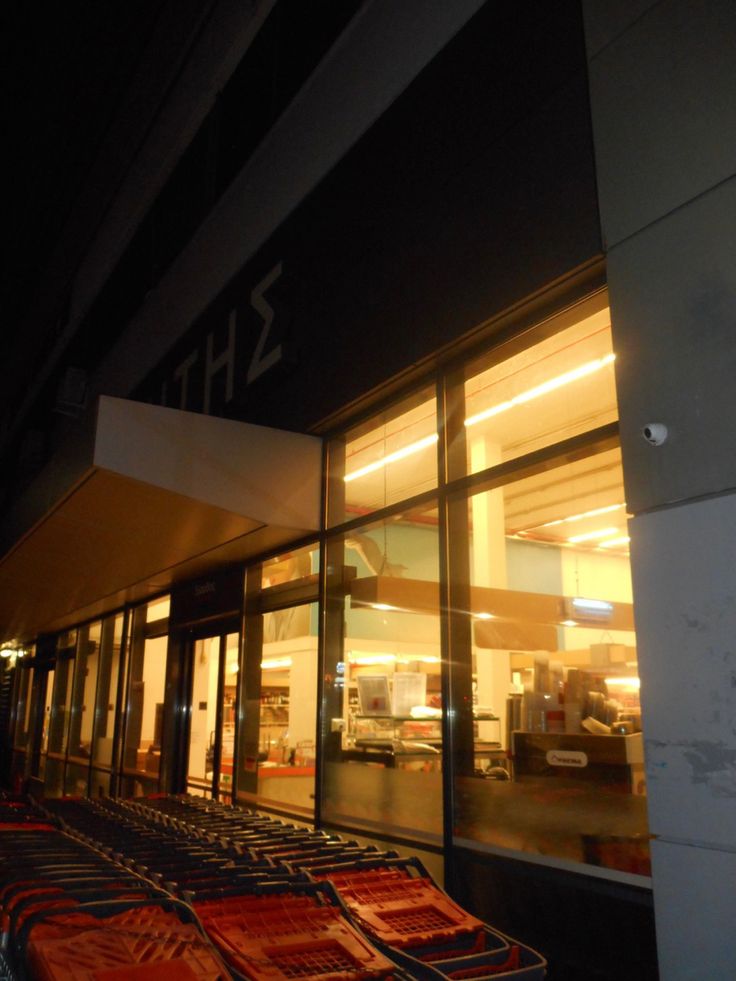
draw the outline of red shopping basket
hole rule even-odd
[[[171,974],[171,964],[176,964],[177,978],[195,978],[199,981],[223,981],[229,975],[216,953],[194,923],[182,923],[176,914],[154,906],[141,906],[105,918],[85,917],[90,928],[79,930],[81,923],[77,914],[56,914],[44,921],[45,928],[55,925],[61,932],[65,926],[74,930],[72,935],[49,937],[47,930],[33,929],[28,940],[26,957],[30,976],[39,981],[120,981],[126,978],[136,981]]]
[[[271,981],[290,978],[325,981],[362,981],[390,977],[395,971],[395,965],[375,949],[345,918],[338,906],[327,900],[328,895],[321,886],[316,892],[270,891],[264,894],[235,896],[197,903],[195,908],[209,935],[228,963],[237,971],[253,981]]]
[[[484,923],[463,909],[429,880],[422,878],[411,878],[400,870],[390,869],[359,872],[330,877],[350,912],[370,936],[391,947],[402,949],[431,944],[445,943],[463,936],[481,936]]]

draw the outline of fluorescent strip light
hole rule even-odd
[[[432,434],[365,466],[345,475],[343,481],[347,483],[376,471],[389,464],[405,458],[418,452],[434,444],[438,441],[439,437],[437,433]]]
[[[604,679],[607,685],[629,687],[633,689],[640,689],[640,678],[635,676],[631,677],[622,677],[612,676]]]
[[[620,537],[614,538],[599,542],[599,547],[604,548],[618,547],[628,545],[630,542],[630,536],[622,536]]]
[[[349,652],[348,661],[351,665],[360,666],[365,666],[388,665],[396,662],[396,656],[393,654],[374,654],[356,655]]]
[[[261,668],[264,670],[273,670],[289,668],[292,666],[292,659],[289,657],[284,657],[282,658],[275,658],[265,659],[261,661]]]
[[[506,401],[482,411],[466,419],[464,423],[466,427],[469,427],[508,410],[517,405],[523,404],[591,374],[603,368],[615,360],[615,354],[611,353],[603,357],[586,363],[578,367],[546,381],[537,386]]]
[[[610,527],[588,532],[578,535],[570,537],[566,540],[571,544],[575,544],[604,538],[610,538],[618,533],[618,528],[614,527]]]
[[[480,620],[486,621],[489,620],[494,619],[494,615],[488,612],[479,612],[473,614],[474,618]]]
[[[545,382],[504,402],[465,419],[464,426],[469,427],[505,411],[517,405],[523,404],[597,371],[615,361],[615,354],[611,353],[593,361],[589,362]],[[376,471],[391,463],[396,462],[420,451],[436,443],[439,438],[437,432],[427,436],[361,468],[346,474],[343,479],[346,484]]]
[[[590,616],[611,616],[613,612],[613,603],[603,600],[580,598],[577,597],[572,599],[572,605],[573,611],[577,614],[582,614]]]
[[[536,527],[544,527],[542,528],[557,526],[563,523],[580,521],[585,518],[597,516],[615,511],[625,507],[625,503],[620,503],[594,509],[581,513],[548,522]]]

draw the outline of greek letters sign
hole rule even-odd
[[[451,343],[602,253],[579,5],[539,5],[548,20],[531,33],[523,18],[498,34],[496,5],[487,3],[286,217],[250,259],[188,327],[130,396],[141,401],[303,432],[406,372],[423,371]],[[539,92],[563,92],[539,113]],[[473,91],[499,93],[495,99],[469,97]],[[218,263],[217,253],[200,255],[201,263]],[[174,287],[186,298],[188,284],[179,280]],[[504,132],[504,153],[498,153],[498,132]],[[465,64],[473,64],[471,91]]]
[[[237,279],[237,288],[226,290],[205,314],[180,340],[165,359],[137,390],[135,396],[145,401],[185,410],[228,417],[242,417],[241,404],[245,401],[248,389],[258,387],[257,383],[284,362],[288,343],[287,337],[290,321],[283,299],[283,261],[277,260],[269,263],[266,271],[247,268]]]

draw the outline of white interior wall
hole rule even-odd
[[[289,734],[289,748],[296,748],[301,743],[314,744],[316,737],[316,721],[318,681],[317,670],[317,651],[316,638],[305,638],[306,643],[304,648],[296,651],[292,654],[292,663],[290,671]]]
[[[95,638],[97,643],[94,653],[87,657],[85,679],[82,704],[80,708],[81,714],[80,737],[80,743],[89,748],[91,743],[94,717],[95,697],[100,656],[99,639],[99,635]],[[73,750],[77,748],[72,746]]]
[[[507,574],[504,495],[502,487],[472,497],[470,502],[472,526],[472,558],[471,581],[478,585],[503,589],[507,588]],[[506,732],[506,701],[511,680],[510,655],[508,650],[486,650],[476,649],[475,664],[477,704],[480,708],[490,708],[501,722],[478,722],[478,739],[494,741]],[[471,439],[469,445],[471,471],[478,472],[503,461],[501,447],[482,436]]]
[[[144,696],[144,704],[141,733],[141,748],[146,749],[154,739],[155,715],[155,708],[157,703],[163,702],[164,696],[167,637],[163,636],[146,640],[143,672]]]

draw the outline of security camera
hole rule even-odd
[[[668,434],[668,430],[666,425],[662,423],[648,423],[642,429],[642,434],[645,440],[652,445],[657,446],[661,445],[666,441]]]

